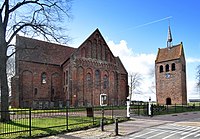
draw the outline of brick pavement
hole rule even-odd
[[[92,139],[117,138],[122,136],[126,137],[124,136],[140,131],[146,128],[160,125],[168,123],[173,123],[175,122],[179,124],[186,125],[190,124],[188,125],[200,126],[200,112],[189,112],[185,113],[173,114],[166,115],[162,115],[151,117],[135,116],[130,119],[130,120],[125,122],[119,123],[119,135],[117,136],[115,136],[115,124],[107,125],[104,127],[104,131],[102,132],[100,128],[100,127],[84,130],[80,131],[72,132],[64,134],[60,134],[55,136],[45,137],[42,139],[63,139],[67,138],[72,139],[81,139],[79,138],[88,139]]]

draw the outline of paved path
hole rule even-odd
[[[193,126],[200,127],[200,112],[186,112],[188,113],[173,114],[167,115],[163,115],[151,117],[146,117],[140,116],[132,117],[131,120],[125,122],[119,123],[119,135],[117,136],[115,136],[115,126],[114,124],[105,126],[103,133],[100,128],[94,128],[86,130],[79,131],[63,134],[57,135],[55,136],[45,137],[42,139],[63,139],[67,138],[72,139],[81,139],[79,138],[88,139],[95,139],[112,138],[110,139],[119,138],[126,138],[132,134],[142,131],[142,130],[150,128],[167,124],[171,124],[176,123],[177,125],[184,126]]]

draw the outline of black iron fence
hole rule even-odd
[[[132,102],[131,106],[130,107],[130,113],[133,115],[141,115],[145,116],[148,115],[148,103],[146,102],[138,101],[136,102]]]
[[[200,111],[200,103],[189,103],[185,105],[182,104],[182,105],[173,104],[175,105],[158,105],[152,104],[152,107],[153,115],[169,114],[176,113],[187,112],[196,111]]]
[[[130,108],[131,108],[130,111],[132,115],[138,115],[149,116],[149,110],[151,110],[151,116],[166,114],[178,113],[185,112],[196,111],[200,111],[200,103],[189,103],[185,105],[176,105],[178,104],[170,105],[163,105],[155,104],[151,104],[151,106],[149,109],[149,103],[147,102],[133,102]]]
[[[63,132],[78,130],[87,128],[92,127],[99,126],[100,124],[101,119],[103,118],[104,124],[114,122],[114,118],[117,116],[118,117],[125,118],[126,116],[126,108],[125,106],[119,107],[108,106],[106,107],[92,107],[70,108],[59,109],[43,110],[34,110],[30,109],[16,110],[12,110],[6,111],[7,112],[11,113],[10,114],[10,121],[6,122],[0,122],[0,138],[14,138],[27,137],[42,136],[49,134],[55,134],[65,131]],[[5,112],[4,111],[0,111],[0,113]]]

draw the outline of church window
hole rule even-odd
[[[88,41],[87,44],[87,50],[84,52],[88,53],[86,55],[87,58],[91,58],[92,49],[92,45],[91,41]]]
[[[89,87],[91,87],[91,74],[89,73],[88,72],[86,77],[87,85]]]
[[[43,84],[47,83],[47,77],[45,72],[43,72],[41,76],[41,83]]]
[[[165,71],[168,72],[169,72],[169,65],[167,64],[165,68]]]
[[[160,73],[164,72],[163,71],[163,66],[161,64],[160,69]]]
[[[101,71],[97,70],[95,72],[95,78],[96,86],[99,86],[100,80],[100,72]]]
[[[175,71],[176,67],[175,69],[175,63],[172,63],[172,69],[170,70]]]
[[[97,41],[95,39],[94,42],[92,46],[92,58],[96,59],[97,57]]]
[[[68,83],[68,71],[66,71],[66,86]]]
[[[108,82],[109,84],[108,80],[108,76],[106,74],[104,77],[103,87],[104,89],[108,88]]]

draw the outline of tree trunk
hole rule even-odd
[[[7,79],[6,66],[7,59],[6,52],[4,49],[7,47],[3,45],[5,43],[0,42],[0,74],[1,90],[1,121],[5,122],[10,120],[9,111],[8,113],[9,107],[9,96],[8,83]]]

